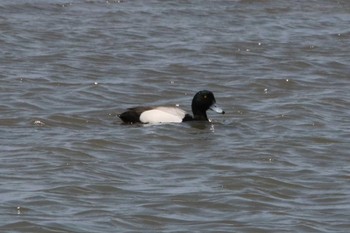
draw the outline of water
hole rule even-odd
[[[347,232],[349,228],[350,202],[350,142],[349,41],[350,1],[291,1],[102,1],[44,1],[38,0],[0,2],[0,81],[0,228],[1,232],[280,232]],[[189,112],[193,94],[202,88],[213,91],[219,104],[226,112],[225,116],[209,112],[212,123],[152,125],[122,125],[116,115],[129,107],[140,105],[179,105]]]

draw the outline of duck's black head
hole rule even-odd
[[[197,120],[204,120],[208,121],[207,115],[206,112],[209,108],[210,109],[218,113],[224,114],[225,113],[222,109],[217,106],[216,105],[216,101],[214,95],[211,91],[206,90],[202,90],[202,91],[197,92],[192,101],[192,111],[194,115],[194,119]]]

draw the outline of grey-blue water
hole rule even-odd
[[[268,0],[188,1],[34,0],[1,0],[0,6],[0,232],[251,232],[348,232],[350,228],[350,57],[350,0],[276,1]],[[117,115],[128,108],[140,105],[177,105],[189,112],[193,95],[204,88],[213,91],[218,104],[227,111],[225,115],[207,112],[213,122],[151,125],[123,125]]]

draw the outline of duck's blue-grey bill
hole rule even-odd
[[[225,114],[225,111],[221,108],[219,107],[215,104],[214,104],[209,108],[212,110],[216,112],[221,114]]]

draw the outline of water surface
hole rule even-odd
[[[350,151],[349,39],[350,1],[344,1],[198,1],[44,1],[40,0],[6,1],[0,3],[0,192],[0,231],[5,232],[283,232],[347,232],[349,228],[350,198]],[[202,88],[214,91],[218,104],[226,110],[225,116],[207,112],[213,122],[157,125],[123,125],[116,115],[127,108],[139,105],[179,105],[188,112],[193,95]]]

